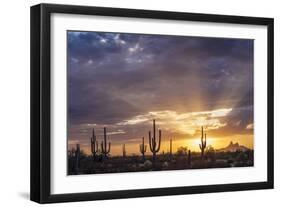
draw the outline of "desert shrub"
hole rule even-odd
[[[176,154],[176,155],[180,156],[187,155],[187,151],[188,151],[187,147],[184,147],[182,146],[178,148]]]
[[[216,158],[215,149],[210,145],[208,146],[207,146],[205,154],[205,156],[213,162],[215,162]]]

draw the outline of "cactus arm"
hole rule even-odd
[[[92,155],[94,150],[93,147],[93,143],[91,138],[91,149]]]
[[[146,153],[147,145],[144,144],[144,136],[142,139],[142,144],[139,145],[140,149],[140,151],[144,156],[145,151]]]
[[[98,151],[98,142],[96,141],[96,137],[94,128],[93,128],[92,133],[92,137],[90,139],[91,144],[90,142],[92,156],[95,158],[96,154]]]
[[[161,136],[159,136],[158,145],[157,149],[154,151],[159,152],[161,144]],[[156,142],[155,141],[155,143],[156,143]]]
[[[159,152],[161,144],[161,140],[162,136],[161,130],[159,130],[159,134],[158,147],[156,151]],[[155,143],[156,143],[156,142],[155,141]]]
[[[207,136],[205,132],[205,141],[204,142],[206,148],[207,145]]]
[[[104,150],[103,141],[101,143],[101,151],[104,155]]]
[[[144,137],[142,138],[143,146],[143,151],[145,154],[147,147],[148,146],[144,144]]]
[[[111,147],[111,143],[109,141],[108,147],[107,154],[109,154]]]
[[[153,152],[153,146],[152,141],[153,141],[151,137],[151,132],[149,130],[149,144],[151,152]]]
[[[155,139],[156,135],[156,131],[155,128],[156,130],[155,122],[155,118],[153,121],[153,138]],[[155,141],[155,140],[154,139],[154,141]]]
[[[111,147],[111,143],[109,142],[107,146],[107,138],[106,131],[106,127],[104,127],[104,139],[101,143],[101,150],[102,154],[106,157],[108,153],[109,154]]]

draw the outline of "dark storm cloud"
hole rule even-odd
[[[253,40],[237,39],[169,36],[124,34],[89,32],[68,32],[68,101],[69,123],[73,125],[86,124],[113,125],[141,114],[145,114],[150,111],[173,110],[182,113],[206,110],[213,110],[219,108],[233,108],[234,113],[236,108],[251,107],[253,103]],[[242,129],[246,123],[253,121],[252,110],[249,114],[244,112],[232,114],[225,121],[234,123]],[[128,132],[134,130],[127,127]]]
[[[68,110],[69,117],[72,124],[91,123],[108,125],[106,124],[112,124],[120,122],[125,119],[132,116],[136,116],[140,111],[136,109],[133,105],[125,101],[118,97],[113,96],[112,94],[108,94],[105,92],[99,91],[94,88],[90,88],[85,90],[79,97],[79,99],[76,99],[79,92],[75,93],[76,91],[70,92],[69,104],[70,103]],[[88,96],[83,96],[82,94],[88,94]]]
[[[216,136],[225,135],[225,131],[226,132],[230,134],[251,134],[253,133],[253,129],[248,129],[247,127],[252,124],[253,124],[254,120],[253,119],[253,106],[243,106],[245,107],[234,108],[227,116],[222,118],[221,121],[227,123],[227,125],[218,129],[214,130],[212,130],[212,134]]]

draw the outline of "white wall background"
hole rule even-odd
[[[1,21],[0,44],[0,139],[0,206],[36,206],[36,203],[29,201],[29,111],[29,41],[29,6],[42,2],[47,3],[78,4],[85,5],[118,7],[144,9],[165,10],[189,12],[227,14],[234,15],[257,16],[271,17],[275,18],[275,129],[275,190],[266,190],[220,193],[190,195],[148,198],[126,199],[121,200],[88,202],[55,204],[54,206],[119,206],[149,206],[153,204],[164,206],[180,205],[187,206],[226,206],[247,206],[276,204],[281,202],[281,178],[280,174],[281,168],[280,158],[281,154],[279,147],[281,144],[279,137],[281,133],[280,123],[281,113],[280,109],[281,101],[279,92],[281,88],[281,72],[277,69],[281,67],[281,60],[276,58],[281,56],[280,52],[281,22],[280,3],[276,0],[259,1],[231,0],[233,1],[217,0],[208,1],[198,0],[107,0],[80,0],[79,2],[74,0],[58,0],[40,1],[36,0],[24,1],[7,0],[1,2],[0,23]]]

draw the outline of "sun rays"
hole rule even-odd
[[[102,136],[102,128],[107,126],[109,138],[114,141],[112,145],[112,153],[117,155],[122,152],[119,146],[126,143],[127,154],[133,154],[138,152],[138,145],[142,137],[147,138],[151,120],[156,119],[163,132],[163,151],[167,151],[169,139],[173,139],[174,149],[183,146],[187,147],[193,151],[199,151],[200,127],[203,126],[208,135],[207,145],[211,145],[216,148],[224,147],[231,141],[237,142],[253,149],[253,132],[254,128],[253,107],[253,40],[237,39],[169,36],[163,35],[126,34],[105,32],[73,32],[68,32],[68,82],[68,116],[69,120],[68,137],[68,146],[72,147],[79,142],[82,149],[88,152],[89,134],[94,126],[97,130],[97,137]]]

